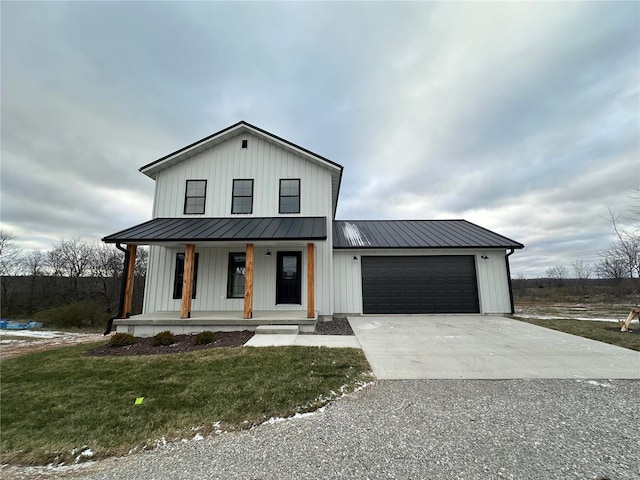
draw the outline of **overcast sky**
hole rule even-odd
[[[344,165],[337,219],[467,219],[525,244],[526,248],[511,257],[513,275],[542,276],[547,268],[580,259],[593,264],[612,239],[607,209],[620,213],[632,206],[640,184],[640,2],[506,3],[297,3],[77,2],[17,3],[1,2],[1,228],[11,230],[22,249],[48,249],[59,239],[77,237],[93,241],[150,218],[154,183],[137,168],[242,119]]]

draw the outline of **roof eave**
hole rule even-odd
[[[199,140],[141,167],[139,171],[144,174],[155,180],[157,173],[164,168],[167,163],[173,164],[181,160],[182,157],[187,158],[195,151],[199,151],[209,148],[210,144],[215,144],[220,143],[240,130],[248,131],[274,141],[304,157],[321,162],[324,166],[337,172],[338,175],[342,176],[343,166],[311,151],[260,128],[243,121],[237,123]]]

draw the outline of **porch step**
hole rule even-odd
[[[297,335],[299,332],[299,327],[296,325],[260,325],[255,328],[255,334],[286,334]]]

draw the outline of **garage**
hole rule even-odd
[[[435,255],[431,256],[361,256],[362,280],[363,313],[368,314],[480,313],[479,305],[475,258],[471,255]]]

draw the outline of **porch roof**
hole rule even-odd
[[[165,242],[207,242],[277,240],[326,240],[327,234],[326,217],[262,217],[240,218],[157,218],[107,236],[102,239],[105,243],[119,243],[142,244]]]

